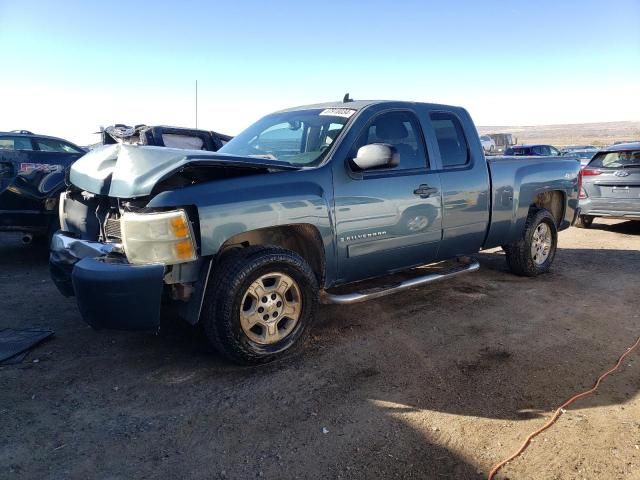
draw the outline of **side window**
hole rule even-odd
[[[549,147],[550,151],[550,155],[554,156],[558,156],[561,155],[560,151],[558,150],[554,147]]]
[[[31,139],[30,137],[0,137],[0,150],[33,150]]]
[[[36,140],[39,150],[48,152],[69,153],[82,153],[77,149],[70,145],[58,140],[52,139],[39,138]]]
[[[450,113],[444,112],[435,112],[430,114],[431,123],[434,128],[443,165],[444,168],[456,167],[466,165],[469,161],[469,150],[462,126],[456,116]]]
[[[356,143],[355,154],[357,149],[365,145],[379,143],[388,144],[392,146],[400,156],[399,165],[393,170],[401,170],[419,168],[426,168],[428,164],[425,147],[420,133],[421,129],[419,122],[413,113],[406,111],[395,111],[380,114],[373,119]]]
[[[555,155],[559,154],[556,149],[555,154],[554,151],[549,146],[545,145],[543,145],[535,147],[536,151],[536,155],[549,156]]]

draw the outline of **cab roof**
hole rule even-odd
[[[275,113],[313,109],[322,109],[337,108],[350,109],[358,111],[372,105],[381,104],[389,104],[395,106],[403,106],[407,107],[420,105],[421,106],[427,106],[437,108],[456,109],[460,109],[461,107],[439,104],[420,102],[386,100],[385,100],[354,100],[346,102],[341,101],[333,102],[328,102],[298,106],[284,109]]]

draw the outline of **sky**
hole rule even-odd
[[[82,145],[98,142],[98,127],[117,123],[195,126],[195,81],[198,81],[198,127],[234,135],[266,113],[292,106],[341,99],[347,91],[356,99],[394,99],[452,104],[466,107],[479,125],[529,125],[640,120],[640,0],[578,1],[464,1],[397,0],[249,1],[113,2],[0,0],[0,130],[22,129],[63,137]]]

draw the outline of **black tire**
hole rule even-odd
[[[554,259],[557,247],[557,229],[554,217],[547,209],[539,209],[531,211],[526,221],[522,237],[517,241],[503,247],[506,254],[507,263],[511,271],[517,275],[533,277],[549,271]],[[540,224],[544,224],[549,228],[551,244],[546,259],[542,262],[538,262],[534,257],[532,250],[534,243],[534,236]]]
[[[314,273],[305,260],[294,252],[276,247],[250,247],[232,251],[224,255],[212,272],[201,318],[207,337],[217,351],[231,361],[241,364],[259,364],[272,361],[294,350],[302,345],[313,323],[318,303],[318,282]],[[273,272],[279,272],[293,279],[297,285],[300,295],[300,312],[297,321],[289,333],[276,343],[260,344],[250,338],[241,325],[240,314],[246,292],[258,279]]]
[[[579,215],[578,218],[575,223],[574,226],[578,228],[590,228],[592,225],[595,217],[587,215]]]

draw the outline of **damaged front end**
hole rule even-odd
[[[161,305],[171,305],[181,317],[193,325],[198,321],[212,260],[212,256],[202,257],[200,250],[200,230],[198,213],[196,205],[178,205],[167,208],[149,208],[148,204],[155,195],[165,190],[184,187],[197,183],[291,168],[268,160],[149,147],[114,145],[93,150],[71,168],[69,189],[61,195],[59,203],[61,230],[54,234],[51,244],[50,259],[51,276],[61,293],[67,296],[75,296],[83,319],[93,327],[133,330],[158,330],[160,323]]]
[[[184,317],[194,324],[199,314],[199,301],[197,308],[190,304],[200,277],[200,271],[206,260],[198,257],[194,229],[185,209],[151,211],[143,206],[144,201],[123,201],[71,188],[61,196],[61,231],[54,234],[51,244],[50,260],[51,276],[61,293],[66,296],[75,296],[83,319],[93,327],[134,330],[156,330],[159,326],[161,305],[164,299],[177,301]]]

